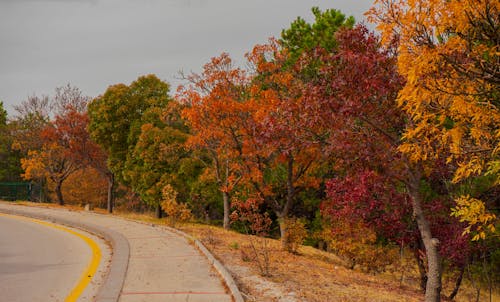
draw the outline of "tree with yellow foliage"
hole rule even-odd
[[[398,97],[398,104],[410,117],[409,125],[405,131],[400,149],[412,162],[425,163],[440,158],[446,158],[448,164],[455,166],[453,182],[457,183],[476,176],[489,175],[495,179],[494,186],[498,186],[500,182],[500,114],[499,110],[500,82],[500,2],[491,0],[378,0],[368,14],[372,21],[376,21],[386,45],[397,44],[398,72],[405,77],[406,82]],[[476,239],[484,237],[487,230],[494,231],[496,216],[486,208],[484,202],[472,196],[457,196],[457,205],[452,213],[471,226],[465,230],[470,231],[472,227],[477,233]],[[426,301],[439,301],[440,285],[436,283],[433,289],[426,291]]]
[[[43,146],[41,150],[30,150],[25,158],[21,158],[21,166],[25,172],[22,176],[25,180],[49,178],[54,184],[58,202],[61,206],[65,203],[64,201],[62,187],[64,181],[74,172],[80,167],[69,159],[65,148],[56,143],[52,142]]]

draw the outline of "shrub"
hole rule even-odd
[[[398,249],[391,245],[382,245],[377,243],[377,238],[376,233],[361,222],[356,222],[345,220],[341,220],[330,223],[325,223],[322,230],[315,233],[314,237],[324,242],[327,246],[328,251],[335,253],[343,259],[351,270],[356,266],[365,271],[375,273],[384,271],[386,267],[394,262],[398,257]]]
[[[243,261],[247,261],[254,262],[257,266],[262,276],[270,276],[271,274],[270,249],[268,239],[264,237],[268,235],[272,221],[267,213],[261,213],[260,206],[263,202],[262,198],[256,197],[248,198],[243,202],[235,198],[232,204],[233,208],[235,209],[231,215],[231,219],[232,223],[241,222],[245,230],[248,235],[252,234],[257,236],[247,236],[249,243],[240,249]]]
[[[161,202],[161,206],[162,208],[168,216],[167,218],[171,225],[175,226],[179,222],[184,222],[189,221],[192,217],[191,211],[186,204],[176,202],[177,193],[170,184],[164,186],[162,193],[163,198]]]
[[[293,253],[297,253],[298,249],[303,243],[308,234],[307,230],[305,226],[305,221],[294,217],[285,220],[287,236],[287,251]]]

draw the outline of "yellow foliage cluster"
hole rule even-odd
[[[24,179],[29,180],[37,179],[46,177],[47,173],[45,165],[43,160],[42,160],[44,156],[43,152],[35,151],[29,151],[27,157],[21,159],[21,163],[22,169],[26,172],[22,176]]]
[[[469,196],[462,196],[456,200],[456,207],[452,209],[452,215],[460,219],[461,222],[467,222],[469,226],[465,228],[464,234],[471,233],[471,228],[476,226],[475,234],[472,238],[473,241],[486,238],[486,231],[495,232],[495,227],[494,223],[497,217],[494,214],[488,213],[484,204],[481,200],[476,199]]]
[[[307,230],[305,226],[305,222],[303,219],[299,219],[294,217],[290,218],[285,219],[286,229],[287,248],[289,252],[296,253],[304,241],[308,234]]]
[[[173,187],[169,183],[163,187],[162,194],[163,200],[162,198],[161,205],[162,209],[167,213],[170,224],[174,225],[178,222],[184,222],[189,221],[192,217],[191,211],[185,203],[178,203],[176,199],[178,194]]]
[[[399,149],[413,161],[423,163],[439,158],[446,158],[448,163],[453,163],[457,166],[453,179],[455,183],[477,175],[490,174],[499,182],[500,132],[499,87],[498,69],[500,65],[500,51],[498,26],[500,22],[500,1],[488,0],[377,0],[368,15],[371,20],[377,22],[386,46],[397,40],[398,62],[398,70],[407,80],[398,97],[399,106],[409,115],[410,123],[403,137],[403,142]],[[482,201],[465,196],[458,199],[455,215],[470,223],[487,227],[486,223],[495,219],[495,215],[489,214]]]

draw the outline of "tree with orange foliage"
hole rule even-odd
[[[89,166],[85,166],[68,176],[62,188],[65,203],[82,206],[89,203],[92,207],[106,208],[107,193],[108,181],[102,174],[95,169]]]
[[[20,137],[21,141],[14,142],[21,146],[26,140],[28,149],[26,157],[20,161],[25,172],[23,176],[26,179],[49,178],[55,184],[55,190],[59,204],[64,204],[62,185],[69,175],[76,171],[84,164],[79,156],[78,148],[82,148],[79,137],[87,135],[85,122],[81,120],[81,113],[85,109],[89,98],[84,96],[78,88],[69,85],[57,89],[53,99],[43,98],[41,103],[35,96],[18,108],[19,113],[24,113],[24,117],[30,120],[35,116],[39,126],[25,131],[28,135]],[[54,121],[50,121],[50,114],[43,109],[55,110],[57,114]],[[35,135],[39,138],[34,140]]]
[[[287,68],[290,58],[287,49],[282,48],[277,40],[271,39],[268,44],[256,46],[247,56],[248,61],[254,72],[250,89],[250,97],[247,102],[249,108],[253,108],[251,128],[247,129],[245,146],[247,171],[249,172],[249,180],[266,203],[275,213],[278,218],[282,245],[285,250],[291,250],[288,234],[287,222],[292,211],[297,202],[297,194],[301,191],[308,188],[318,188],[321,180],[313,171],[321,166],[322,156],[321,147],[317,140],[313,139],[314,133],[306,126],[311,124],[303,117],[304,101],[302,93],[305,84],[296,70]]]
[[[204,150],[212,161],[206,165],[212,169],[222,196],[224,210],[223,227],[229,229],[229,218],[231,194],[241,179],[241,174],[238,157],[242,148],[242,135],[241,128],[248,116],[244,101],[247,77],[244,71],[233,67],[232,62],[228,54],[224,53],[218,57],[212,58],[210,63],[205,65],[201,74],[193,74],[186,78],[191,83],[187,86],[180,86],[178,90],[177,99],[188,106],[182,112],[183,118],[187,121],[193,133],[187,143],[190,148]]]

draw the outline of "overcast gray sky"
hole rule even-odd
[[[227,51],[237,63],[243,62],[243,55],[258,43],[264,43],[270,36],[278,36],[283,28],[287,28],[298,15],[312,22],[311,7],[318,6],[323,10],[329,8],[339,9],[347,15],[353,15],[357,21],[363,20],[363,13],[371,6],[372,0],[341,0],[319,1],[297,0],[0,0],[0,99],[10,114],[14,113],[12,105],[18,104],[31,95],[53,94],[55,88],[69,83],[81,89],[85,95],[96,96],[103,93],[109,85],[120,83],[128,84],[139,76],[152,73],[172,84],[172,92],[180,82],[176,78],[180,69],[186,73],[200,71],[202,66],[212,57]]]

